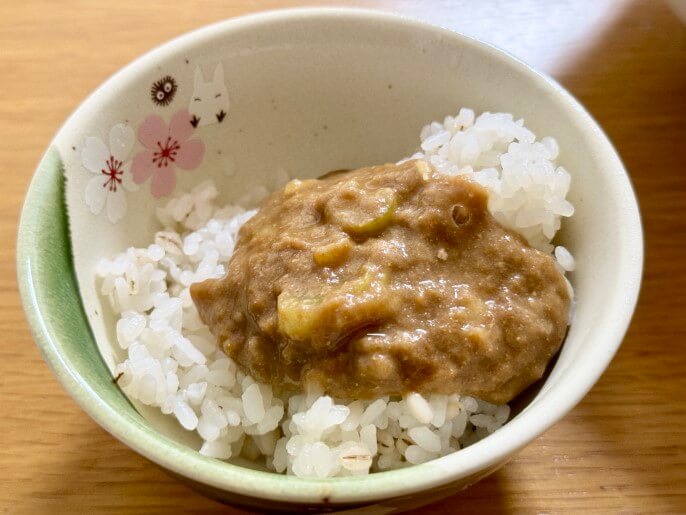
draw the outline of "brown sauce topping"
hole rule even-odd
[[[551,256],[529,247],[522,237],[498,224],[487,210],[487,191],[469,179],[439,175],[421,160],[398,165],[390,164],[329,175],[319,180],[292,181],[265,201],[257,214],[243,226],[225,278],[192,285],[191,293],[200,314],[227,353],[253,378],[278,386],[317,382],[331,395],[346,398],[368,398],[416,391],[422,393],[460,393],[499,403],[506,402],[542,376],[546,366],[561,345],[567,326],[570,300],[566,285]]]

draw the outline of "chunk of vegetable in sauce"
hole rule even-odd
[[[391,223],[397,204],[396,193],[390,188],[381,188],[377,190],[368,191],[364,189],[352,187],[329,200],[326,210],[327,219],[338,225],[347,233],[355,237],[368,237],[380,233]]]
[[[305,294],[301,295],[287,291],[282,292],[277,299],[278,328],[283,335],[292,340],[310,343],[314,349],[331,348],[337,346],[344,337],[359,329],[384,320],[393,314],[397,304],[391,299],[387,299],[389,279],[388,273],[374,267],[363,267],[359,277],[332,287],[322,295]]]
[[[279,331],[287,337],[296,340],[306,340],[313,332],[315,325],[318,321],[318,316],[317,311],[321,303],[321,298],[315,297],[296,297],[285,293],[278,295],[277,304],[277,310]]]
[[[345,260],[352,247],[352,242],[349,237],[345,236],[337,240],[328,244],[315,248],[313,252],[313,258],[316,264],[320,266],[334,266],[339,264]]]

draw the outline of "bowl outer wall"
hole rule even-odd
[[[17,257],[20,292],[33,334],[46,360],[66,389],[85,411],[114,436],[144,456],[175,473],[214,488],[247,496],[287,502],[368,502],[421,491],[463,479],[465,484],[482,471],[502,463],[561,418],[586,394],[612,359],[628,326],[638,296],[642,266],[642,234],[638,210],[628,177],[615,151],[602,131],[583,108],[557,83],[500,50],[462,35],[420,22],[382,13],[352,9],[297,9],[263,13],[225,21],[182,36],[147,54],[125,68],[104,84],[72,116],[72,120],[88,105],[92,105],[101,93],[112,89],[115,77],[136,73],[154,58],[176,51],[190,41],[211,38],[233,28],[258,27],[290,19],[340,17],[409,26],[413,29],[437,31],[444,39],[457,39],[460,44],[473,47],[549,88],[576,121],[593,131],[613,176],[614,194],[623,199],[622,251],[616,269],[619,287],[609,293],[606,317],[614,323],[599,329],[596,337],[607,344],[579,358],[579,372],[567,389],[556,388],[555,395],[544,395],[522,415],[487,439],[457,453],[415,467],[361,477],[308,480],[252,470],[203,457],[195,451],[157,434],[128,404],[118,388],[112,387],[120,399],[111,392],[106,402],[101,395],[103,386],[81,370],[76,371],[65,357],[63,342],[74,338],[73,325],[79,325],[78,340],[93,343],[80,303],[70,261],[62,263],[62,268],[51,268],[47,245],[69,245],[68,237],[54,239],[45,229],[49,221],[66,217],[63,204],[44,201],[57,185],[50,172],[60,165],[49,150],[44,158],[30,186],[20,222]],[[77,311],[66,309],[67,300]]]

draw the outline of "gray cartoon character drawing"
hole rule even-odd
[[[220,62],[215,68],[212,80],[207,83],[200,68],[196,67],[194,75],[194,86],[188,109],[192,116],[191,123],[194,127],[204,126],[214,123],[222,123],[229,111],[230,103],[228,92],[224,79],[224,69]]]

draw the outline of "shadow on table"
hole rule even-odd
[[[241,514],[246,512],[229,508],[197,494],[181,483],[167,475],[158,467],[113,438],[84,414],[78,413],[84,423],[76,425],[69,439],[65,439],[53,449],[43,454],[43,463],[41,468],[46,474],[37,474],[23,491],[25,496],[20,505],[27,508],[26,513],[38,514],[71,513],[106,513],[117,514],[126,513],[147,514],[170,513],[204,513]]]
[[[19,500],[21,507],[31,514],[77,513],[82,510],[88,513],[131,513],[142,514],[175,513],[221,513],[226,515],[251,513],[238,509],[229,507],[206,498],[195,492],[119,442],[80,412],[77,416],[83,419],[83,423],[76,425],[70,438],[62,441],[52,452],[43,453],[42,473],[32,478],[30,486],[24,489],[24,498]],[[497,482],[491,480],[486,484],[477,484],[472,490],[472,496],[481,491],[483,505],[498,508]]]

